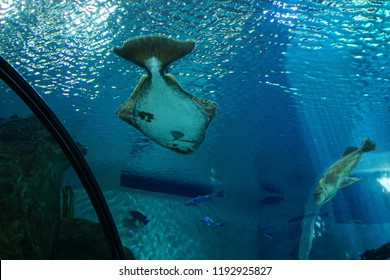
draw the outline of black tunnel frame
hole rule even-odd
[[[113,259],[126,259],[121,241],[115,224],[106,201],[97,181],[84,157],[78,148],[75,142],[57,117],[36,91],[0,54],[0,77],[25,103],[38,118],[51,134],[61,148],[79,177],[91,201],[103,230],[110,248]]]

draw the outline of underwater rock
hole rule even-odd
[[[195,42],[191,40],[180,41],[161,36],[144,36],[126,40],[121,48],[113,48],[116,54],[146,69],[147,75],[142,76],[138,84],[128,100],[121,104],[117,110],[117,115],[123,120],[135,127],[146,136],[162,146],[181,154],[192,154],[204,140],[206,129],[216,113],[218,106],[215,102],[194,96],[184,90],[172,75],[165,73],[165,69],[169,64],[191,52],[195,46]]]
[[[71,166],[60,148],[37,118],[33,117],[23,118],[10,118],[0,123],[0,203],[1,207],[0,216],[0,259],[49,259],[51,252],[51,247],[55,230],[60,213],[60,191],[63,172]]]
[[[383,260],[390,259],[390,242],[388,242],[379,247],[380,248],[367,250],[362,254],[360,255],[361,259],[366,260]]]
[[[54,239],[52,259],[63,260],[79,259],[80,260],[105,260],[112,259],[112,255],[105,236],[100,224],[84,219],[62,219],[55,239]],[[128,248],[124,247],[126,259],[131,260],[135,259],[132,253]]]
[[[0,122],[0,203],[1,207],[0,216],[0,259],[112,259],[111,253],[108,247],[106,238],[99,224],[81,219],[73,219],[74,197],[72,187],[67,184],[62,191],[63,207],[61,213],[61,184],[64,171],[71,166],[63,152],[46,129],[35,116],[24,118],[14,117]],[[124,251],[129,259],[135,259],[128,249]],[[80,151],[85,154],[86,150],[82,145],[78,144]],[[62,214],[65,219],[60,219]]]

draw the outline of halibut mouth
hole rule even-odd
[[[194,96],[184,90],[173,76],[165,72],[166,67],[171,63],[191,52],[195,46],[195,42],[191,40],[181,41],[162,36],[142,36],[126,40],[121,48],[113,48],[116,54],[147,70],[147,74],[142,76],[134,91],[126,101],[120,105],[116,112],[120,118],[136,128],[159,145],[181,154],[191,154],[199,147],[204,140],[206,131],[217,111],[218,105],[212,101]]]

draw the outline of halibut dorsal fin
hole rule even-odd
[[[344,152],[343,156],[345,156],[359,149],[358,147],[347,147]]]
[[[126,40],[121,48],[115,47],[114,52],[118,55],[133,62],[139,66],[149,70],[146,64],[147,60],[154,57],[158,59],[161,62],[162,72],[167,65],[191,52],[195,46],[195,42],[192,40],[186,40],[182,41],[176,40],[163,36],[156,36],[152,35],[150,36],[142,36]]]
[[[352,177],[348,177],[350,178],[346,178],[342,183],[341,186],[342,188],[346,187],[351,184],[360,180],[360,178]]]

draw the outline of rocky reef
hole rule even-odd
[[[104,239],[104,235],[99,224],[85,220],[72,218],[72,204],[68,205],[67,214],[62,217],[61,212],[61,190],[63,173],[70,167],[70,163],[50,134],[36,117],[21,117],[14,116],[5,120],[0,120],[0,242],[0,259],[81,259],[110,259],[111,255]],[[85,248],[81,256],[77,240],[100,240],[95,244],[95,248]],[[131,252],[127,255],[132,258]]]
[[[360,255],[361,259],[366,260],[383,260],[390,259],[390,242],[388,242],[375,249],[366,250],[363,254]]]

